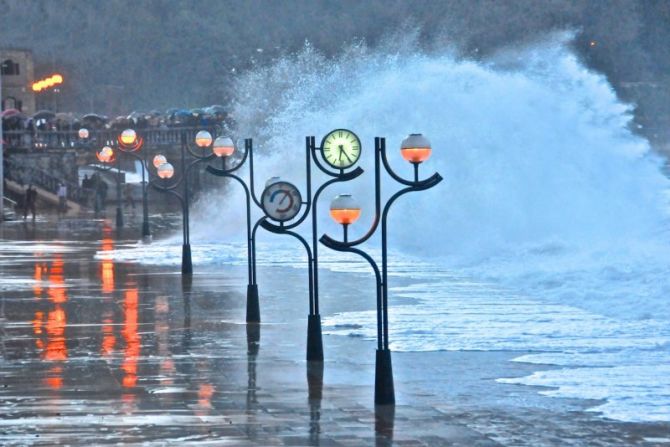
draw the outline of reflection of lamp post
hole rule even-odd
[[[139,153],[143,145],[143,138],[137,135],[136,131],[132,129],[126,129],[117,137],[119,150],[132,156],[140,162],[142,171],[142,205],[143,211],[142,236],[146,237],[150,236],[150,232],[148,210],[148,202],[147,197],[148,191],[145,171],[147,170],[147,156],[146,151],[142,151],[142,155],[137,154]]]
[[[178,179],[171,184],[166,183],[175,175],[175,169],[173,165],[169,163],[163,155],[158,155],[154,157],[153,162],[158,179],[150,181],[149,184],[159,191],[173,194],[180,202],[182,206],[183,230],[182,263],[182,275],[189,275],[193,273],[192,261],[190,244],[189,203],[189,175],[192,168],[200,162],[212,159],[214,154],[197,153],[192,149],[187,140],[187,133],[183,131],[181,135],[180,166],[180,175]],[[207,149],[212,143],[212,135],[207,131],[202,130],[196,133],[195,139],[196,145],[203,150]],[[194,159],[187,163],[186,152]],[[181,195],[177,190],[183,182],[183,187]]]
[[[261,205],[254,192],[253,149],[253,143],[251,139],[245,139],[244,152],[239,162],[233,166],[228,167],[228,159],[235,153],[235,146],[231,138],[220,136],[215,139],[212,148],[213,153],[221,159],[221,168],[216,168],[210,164],[206,169],[210,174],[233,179],[241,185],[245,193],[246,204],[247,245],[248,277],[246,321],[252,323],[260,322],[260,310],[258,292],[258,286],[255,279],[255,245],[251,225],[251,203],[252,199],[260,208]],[[243,166],[248,157],[249,163],[249,186],[238,176],[233,173]]]
[[[375,385],[375,404],[380,405],[395,404],[391,357],[389,346],[388,317],[388,277],[387,254],[387,218],[390,207],[399,197],[409,192],[426,190],[438,184],[443,178],[437,173],[426,179],[419,181],[418,170],[419,164],[427,159],[431,152],[430,144],[426,138],[419,134],[412,134],[402,142],[401,151],[404,158],[414,165],[414,180],[406,180],[395,173],[387,162],[385,138],[375,138],[375,216],[372,226],[362,238],[354,241],[348,241],[347,226],[357,219],[360,210],[350,197],[338,196],[331,205],[331,214],[336,221],[343,225],[344,241],[337,241],[325,234],[319,239],[323,244],[333,250],[358,254],[368,261],[374,270],[377,286],[377,341]],[[382,267],[381,272],[372,257],[363,251],[355,247],[368,240],[375,232],[380,221],[382,225],[381,241],[382,249]],[[390,197],[381,209],[381,194],[380,161],[384,166],[386,172],[396,181],[406,186]]]

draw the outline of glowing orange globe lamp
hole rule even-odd
[[[173,177],[174,173],[174,167],[169,163],[163,163],[157,168],[157,172],[158,176],[162,179],[168,179]]]
[[[167,160],[165,156],[161,154],[157,154],[153,159],[153,166],[158,169],[161,165],[167,163]]]
[[[421,134],[411,134],[401,142],[401,154],[405,160],[411,163],[418,164],[426,160],[430,157],[432,149],[429,141]]]
[[[233,142],[231,138],[227,137],[220,136],[215,139],[212,149],[213,153],[218,157],[227,157],[232,155],[235,151],[235,147]]]
[[[114,152],[112,148],[108,146],[105,146],[96,154],[99,161],[104,163],[108,163],[112,160],[114,156]]]
[[[198,132],[197,133],[195,137],[195,142],[198,147],[204,148],[209,147],[212,143],[212,137],[211,135],[208,131],[202,130]]]
[[[131,129],[126,129],[121,133],[120,140],[123,145],[130,146],[136,143],[137,137],[135,130]]]
[[[352,224],[358,220],[361,213],[361,209],[360,207],[350,194],[340,194],[333,199],[330,206],[330,216],[338,223],[344,225],[348,225]]]

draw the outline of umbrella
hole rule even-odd
[[[170,108],[166,110],[165,113],[166,116],[171,116],[175,114],[179,109],[175,108]]]
[[[205,113],[205,111],[201,108],[193,108],[195,109],[191,109],[190,113],[193,115],[204,115]]]
[[[188,117],[192,116],[191,111],[184,109],[177,109],[173,114],[172,112],[171,117]]]
[[[33,117],[36,121],[39,120],[49,120],[55,117],[55,113],[47,110],[43,110],[36,112],[33,116]]]
[[[130,113],[127,118],[131,120],[135,120],[143,116],[144,114],[140,112],[136,111],[134,111]]]
[[[11,116],[18,115],[22,115],[22,112],[14,108],[10,108],[5,110],[0,113],[0,117],[4,119],[8,118]]]
[[[62,122],[71,122],[74,120],[74,116],[70,113],[60,112],[55,115],[55,119],[58,120]]]
[[[99,122],[103,123],[107,121],[108,117],[100,115],[94,113],[90,113],[85,115],[82,118],[82,123],[83,121],[92,122]]]
[[[217,114],[226,115],[227,111],[223,106],[219,105],[213,105],[205,109],[208,113],[213,114]]]

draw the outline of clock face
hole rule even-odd
[[[293,184],[282,181],[273,183],[266,187],[261,196],[261,204],[266,215],[275,221],[284,222],[290,220],[296,216],[300,210],[302,205],[302,201],[300,192]]]
[[[327,163],[335,168],[342,169],[350,167],[358,161],[361,153],[361,144],[357,135],[350,131],[345,129],[336,129],[327,134],[323,139],[321,143],[321,149],[323,157]]]

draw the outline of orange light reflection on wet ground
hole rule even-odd
[[[114,329],[112,316],[112,312],[108,310],[103,317],[103,324],[102,326],[103,338],[101,346],[101,355],[106,356],[110,355],[113,353],[116,342],[116,338],[114,334]]]
[[[124,307],[124,327],[122,334],[126,344],[124,352],[124,360],[122,368],[125,374],[122,380],[123,387],[130,388],[134,387],[137,382],[137,360],[140,354],[141,348],[141,340],[138,331],[138,288],[131,288],[125,292]]]
[[[61,304],[67,302],[67,293],[65,285],[63,263],[62,257],[56,256],[53,261],[48,277],[49,283],[47,294],[51,301],[56,304]]]
[[[67,323],[66,318],[66,314],[60,305],[56,305],[55,309],[47,313],[46,329],[47,337],[47,344],[43,356],[44,360],[57,361],[63,361],[67,359],[67,350],[65,334],[65,328]]]
[[[102,289],[103,293],[112,293],[114,290],[114,264],[113,259],[107,258],[102,260],[101,265],[101,271]],[[109,252],[113,251],[114,247],[114,240],[108,237],[102,238],[102,245],[101,250],[104,252]]]
[[[63,384],[63,368],[60,366],[53,366],[48,372],[47,377],[43,379],[43,383],[53,389],[58,389],[62,388]]]

